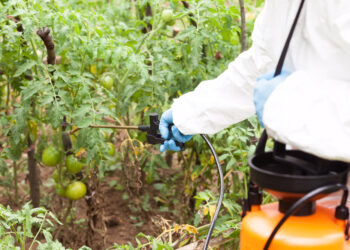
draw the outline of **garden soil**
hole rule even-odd
[[[116,172],[114,176],[110,176],[102,181],[95,193],[98,193],[95,198],[98,205],[97,210],[98,215],[97,218],[101,221],[96,221],[96,225],[104,225],[93,229],[93,234],[89,236],[90,242],[87,241],[89,228],[87,214],[88,209],[87,202],[83,199],[73,202],[73,205],[75,217],[66,217],[68,222],[66,227],[60,229],[56,228],[53,234],[66,248],[78,249],[82,246],[87,245],[93,249],[106,249],[116,244],[126,244],[130,243],[135,246],[136,244],[135,236],[141,232],[148,235],[158,235],[160,229],[152,222],[152,218],[160,215],[166,218],[172,218],[171,214],[161,213],[156,209],[157,205],[150,202],[151,207],[148,212],[142,211],[139,205],[141,202],[137,199],[137,195],[131,196],[126,200],[125,196],[125,192],[117,190],[108,183],[113,180],[119,181],[120,175]],[[59,197],[55,192],[54,184],[48,181],[55,168],[45,167],[40,167],[42,184],[41,185],[41,203],[50,210],[61,220],[69,204],[67,199]],[[23,171],[19,176],[19,192],[18,203],[15,202],[14,192],[10,194],[6,193],[4,188],[0,188],[0,203],[5,206],[9,206],[14,210],[20,209],[22,205],[30,200],[27,186],[29,182]],[[149,187],[145,187],[149,195],[155,195],[159,192]],[[59,235],[56,234],[59,230]]]

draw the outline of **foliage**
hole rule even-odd
[[[0,247],[3,249],[32,249],[37,244],[38,244],[36,249],[66,249],[57,241],[52,240],[51,232],[53,228],[53,221],[59,223],[60,223],[54,215],[49,211],[43,208],[31,208],[30,204],[26,203],[21,210],[15,212],[10,209],[0,205]],[[44,236],[46,241],[39,241],[38,237],[41,232]],[[33,234],[33,227],[39,228],[35,234]],[[26,244],[32,239],[29,248]],[[21,247],[17,247],[18,243]]]
[[[146,235],[142,233],[141,233],[136,236],[137,244],[136,248],[131,245],[133,244],[121,245],[116,244],[110,249],[125,250],[138,249],[142,249],[148,246],[152,248],[153,249],[160,249],[169,250],[174,249],[170,244],[166,242],[162,242],[162,241],[151,236]],[[143,238],[146,239],[147,242],[145,243],[141,243],[141,240],[140,242],[139,238]]]
[[[9,1],[1,10],[1,35],[2,39],[1,54],[5,80],[15,90],[13,94],[22,96],[20,103],[13,105],[17,107],[7,120],[13,121],[14,125],[3,132],[7,135],[11,135],[11,158],[16,159],[19,155],[18,151],[22,149],[20,135],[25,132],[30,122],[34,123],[34,130],[49,126],[58,134],[63,117],[67,116],[69,122],[80,128],[86,128],[93,123],[99,123],[106,115],[117,121],[129,121],[131,113],[138,114],[147,107],[146,114],[157,111],[177,95],[192,89],[201,81],[218,75],[232,58],[239,53],[239,38],[237,34],[239,27],[235,21],[239,16],[239,11],[236,5],[227,8],[224,1],[205,1],[193,2],[190,10],[184,10],[178,1],[171,2],[171,8],[177,11],[178,22],[182,30],[176,37],[171,37],[172,29],[164,25],[159,17],[162,10],[162,1],[149,1],[153,11],[152,21],[153,31],[142,35],[142,28],[146,25],[144,20],[140,20],[136,10],[126,17],[127,10],[142,8],[148,1],[133,2],[123,1],[114,9],[101,2],[54,1],[31,0],[33,1]],[[106,150],[97,130],[85,129],[77,139],[76,148],[86,148],[88,161],[96,159]],[[38,28],[50,26],[56,46],[56,54],[61,56],[61,64],[47,67],[43,62],[45,54],[42,42],[35,33]],[[105,74],[109,74],[117,81],[112,92],[97,84]],[[59,141],[54,133],[41,135],[39,149],[46,140]],[[198,27],[184,23],[185,27],[181,27],[192,12]],[[224,60],[215,60],[215,54],[219,50]],[[16,30],[20,23],[23,28],[23,35]],[[32,103],[36,104],[37,113],[32,113]],[[14,22],[12,18],[20,15],[20,22]],[[52,69],[54,74],[50,76]]]
[[[54,145],[60,152],[60,159],[53,177],[58,195],[64,196],[65,190],[70,184],[79,181],[86,183],[89,191],[95,173],[101,181],[113,171],[121,171],[124,181],[120,190],[125,190],[126,196],[138,194],[141,185],[149,185],[159,192],[154,198],[147,193],[143,195],[143,202],[137,209],[148,212],[152,201],[161,204],[159,210],[173,214],[185,225],[190,224],[202,230],[199,234],[179,238],[179,245],[205,236],[217,200],[216,193],[212,188],[217,181],[214,160],[206,146],[199,136],[188,143],[186,151],[171,157],[179,160],[170,167],[164,156],[145,144],[145,134],[135,131],[126,132],[123,137],[121,131],[91,128],[90,125],[122,124],[143,124],[150,113],[156,112],[160,113],[168,108],[172,100],[193,89],[202,81],[218,76],[241,51],[240,38],[240,10],[237,1],[209,0],[187,1],[189,6],[183,6],[182,1],[148,0],[133,1],[71,0],[0,0],[0,15],[0,124],[1,132],[0,171],[4,177],[0,183],[8,190],[14,186],[18,190],[17,176],[24,166],[22,154],[32,149],[27,140],[32,141],[36,151],[35,158],[42,166],[42,152],[49,145]],[[254,141],[259,135],[260,130],[254,117],[210,137],[219,153],[224,168],[225,182],[228,189],[225,196],[224,207],[217,225],[216,235],[234,227],[237,233],[240,209],[239,203],[245,196],[247,180],[247,160],[254,150]],[[44,27],[50,28],[57,58],[55,65],[49,65],[45,46],[36,32]],[[255,17],[263,2],[250,0],[246,2],[247,32],[250,36]],[[73,154],[85,167],[78,173],[67,171],[65,158]],[[156,249],[171,249],[168,241],[140,234]],[[73,147],[68,153],[64,146],[63,121]],[[42,229],[47,242],[55,244],[46,229]],[[111,154],[111,144],[120,146],[116,153]],[[173,175],[165,176],[162,171],[175,170]],[[172,16],[164,21],[164,11]],[[151,9],[151,15],[147,15],[147,8]],[[171,224],[172,234],[176,231]],[[185,194],[179,198],[178,192]]]

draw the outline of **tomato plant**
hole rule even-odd
[[[54,241],[50,232],[53,228],[53,221],[60,223],[54,214],[44,208],[32,208],[29,203],[23,205],[22,209],[18,211],[14,211],[9,207],[6,208],[2,205],[0,205],[0,212],[1,216],[0,221],[0,246],[4,249],[53,249],[64,249],[64,246],[55,239]],[[32,228],[39,225],[37,234],[32,234]],[[38,240],[37,237],[41,231],[44,235],[43,239]],[[29,240],[33,240],[31,244],[26,244]]]
[[[148,115],[154,112],[160,113],[169,108],[173,99],[195,88],[201,81],[217,77],[241,51],[240,8],[236,1],[212,0],[187,1],[143,0],[139,1],[65,0],[50,1],[42,0],[0,0],[0,175],[0,185],[5,187],[4,195],[9,196],[15,191],[15,200],[20,201],[21,187],[28,189],[25,181],[18,181],[23,176],[28,176],[32,193],[37,197],[30,196],[35,206],[44,205],[48,207],[56,197],[64,208],[59,217],[66,226],[59,227],[57,238],[63,237],[62,228],[68,226],[81,201],[85,201],[88,210],[86,225],[95,225],[105,217],[96,218],[94,213],[100,188],[108,178],[117,178],[124,196],[130,197],[128,206],[140,213],[151,210],[151,204],[159,204],[159,212],[165,211],[181,220],[197,225],[208,223],[208,218],[195,216],[196,212],[212,205],[216,198],[214,194],[205,199],[200,191],[208,189],[217,178],[209,151],[200,139],[196,137],[188,144],[186,151],[175,154],[160,154],[157,149],[146,145],[146,135],[137,131],[124,131],[92,128],[92,125],[117,124],[121,125],[146,124]],[[254,145],[248,141],[257,135],[257,123],[253,119],[223,131],[212,137],[221,154],[220,159],[224,164],[227,184],[233,187],[226,197],[226,208],[222,225],[231,225],[237,214],[235,205],[244,195],[244,188],[235,184],[238,177],[242,183],[246,183],[247,164],[245,155],[252,152]],[[250,36],[256,14],[261,9],[262,1],[248,0],[247,5],[247,32]],[[40,180],[37,169],[43,165],[52,167],[39,169],[53,178]],[[40,194],[39,189],[50,187],[53,191]],[[146,193],[155,189],[156,195]],[[86,196],[79,202],[72,201]]]

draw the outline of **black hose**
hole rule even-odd
[[[205,250],[209,249],[208,248],[212,233],[214,229],[217,218],[222,204],[224,193],[224,179],[222,170],[221,165],[219,161],[218,157],[212,145],[206,135],[201,134],[202,137],[205,141],[209,147],[213,155],[218,169],[220,182],[220,188],[219,201],[218,199],[216,210],[212,219],[212,220],[207,236],[203,249]]]
[[[271,244],[274,237],[278,231],[287,219],[292,215],[305,203],[316,196],[322,193],[327,192],[333,192],[341,189],[345,190],[342,201],[342,204],[347,202],[346,201],[347,195],[348,194],[346,185],[338,184],[333,184],[335,185],[331,185],[320,187],[308,193],[301,198],[289,208],[282,218],[276,226],[270,235],[264,247],[264,250],[268,250]]]

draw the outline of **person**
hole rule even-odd
[[[185,94],[175,100],[170,109],[163,113],[159,128],[163,138],[168,139],[161,147],[161,151],[179,149],[174,142],[185,142],[191,138],[193,134],[213,134],[231,125],[241,121],[257,113],[259,120],[265,127],[269,136],[296,149],[327,159],[350,162],[350,0],[305,1],[303,8],[290,45],[284,66],[284,71],[275,78],[272,73],[277,64],[281,51],[301,2],[294,0],[266,0],[264,8],[256,20],[252,36],[253,44],[249,50],[241,54],[229,65],[227,70],[215,79],[201,82],[193,91]],[[173,123],[172,131],[167,127]]]

